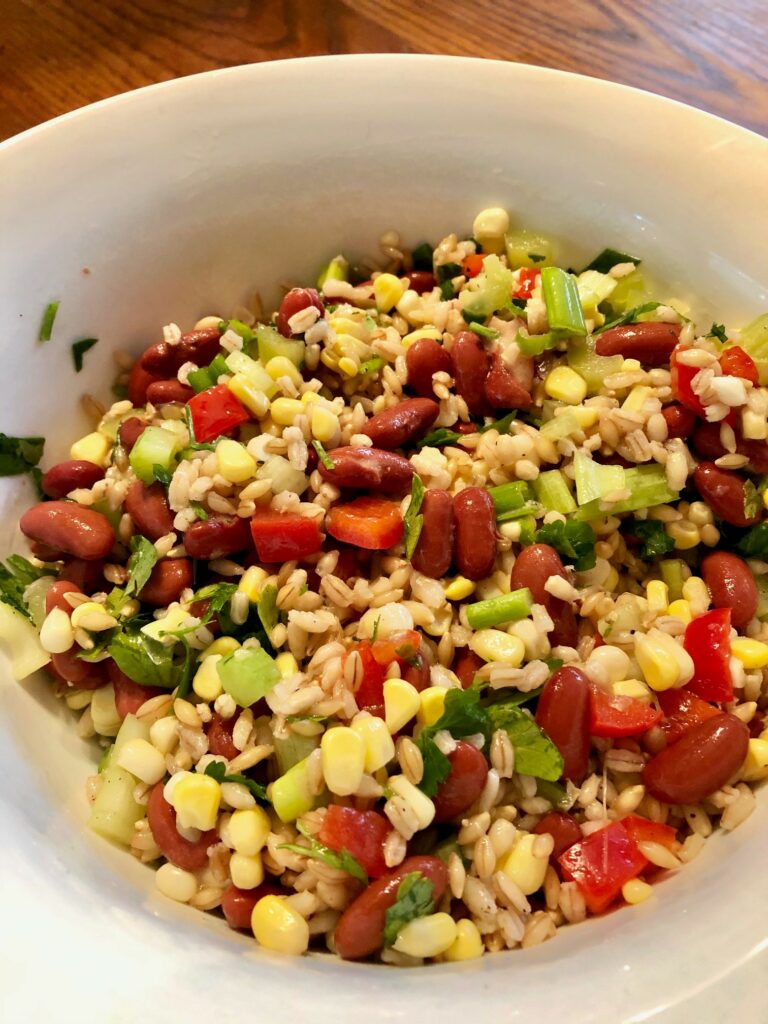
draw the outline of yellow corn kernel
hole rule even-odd
[[[245,593],[251,603],[257,603],[264,585],[268,577],[268,573],[263,569],[257,566],[251,566],[245,571],[238,584],[238,591]]]
[[[222,636],[213,641],[204,651],[198,660],[202,662],[205,658],[215,655],[225,656],[240,648],[240,643],[234,637]]]
[[[669,589],[667,584],[660,580],[652,580],[647,584],[646,593],[648,603],[649,611],[657,615],[661,615],[666,614],[669,603]]]
[[[518,637],[497,629],[481,629],[473,634],[469,644],[471,649],[486,662],[503,662],[513,667],[518,667],[522,664],[525,654],[525,647],[523,641]]]
[[[297,388],[304,382],[300,372],[297,367],[291,360],[284,356],[275,356],[268,361],[265,366],[265,370],[273,380],[277,380],[281,377],[287,377],[295,384]]]
[[[231,856],[229,865],[230,875],[233,883],[237,888],[245,890],[254,889],[264,881],[264,870],[260,852],[250,856],[235,851]]]
[[[355,717],[351,724],[351,728],[361,737],[365,748],[365,756],[364,771],[372,775],[395,758],[395,746],[386,723],[380,718],[363,711]]]
[[[421,296],[414,290],[409,288],[404,293],[396,305],[396,309],[411,325],[415,325],[418,321],[417,311],[421,309]]]
[[[435,328],[421,328],[410,332],[403,337],[402,343],[405,348],[409,347],[417,341],[424,338],[432,339],[440,342],[442,338],[442,333]]]
[[[387,785],[392,792],[407,802],[417,818],[419,830],[427,829],[434,819],[435,809],[433,801],[414,785],[404,775],[396,775],[389,778]]]
[[[635,634],[635,656],[649,686],[658,692],[683,686],[693,677],[694,667],[690,655],[672,637],[658,629],[652,629],[646,634]]]
[[[101,467],[106,467],[111,450],[112,445],[108,438],[98,432],[93,432],[81,438],[72,445],[70,451],[71,459],[91,462]]]
[[[349,727],[342,726],[329,729],[323,735],[321,742],[322,769],[327,787],[334,795],[347,796],[354,794],[360,786],[364,770],[365,758],[365,746],[359,734]]]
[[[453,943],[445,952],[445,960],[452,962],[458,962],[477,958],[483,955],[484,951],[483,941],[476,924],[470,919],[466,918],[456,922],[456,937]]]
[[[679,599],[670,603],[667,612],[668,615],[678,618],[687,624],[692,621],[693,616],[689,602],[684,599]]]
[[[649,687],[642,681],[635,679],[619,680],[612,684],[613,695],[629,697],[649,704],[652,698],[652,693]]]
[[[460,601],[465,599],[473,594],[475,589],[475,583],[463,576],[458,576],[447,584],[444,591],[446,598],[451,601]]]
[[[172,788],[169,801],[176,811],[178,822],[183,828],[195,828],[201,831],[207,831],[215,827],[221,798],[221,788],[219,783],[210,776],[204,774],[186,773]]]
[[[652,895],[653,889],[651,885],[641,879],[636,878],[629,881],[624,884],[621,891],[624,899],[629,905],[636,905],[645,901]]]
[[[155,874],[155,884],[159,892],[169,898],[181,903],[187,903],[198,891],[198,883],[194,874],[177,867],[168,861],[159,867]]]
[[[692,523],[681,521],[666,523],[665,528],[668,535],[674,542],[675,550],[688,550],[697,546],[701,542],[700,529]]]
[[[251,917],[251,926],[255,937],[259,944],[272,951],[294,955],[300,955],[307,950],[309,943],[309,928],[307,922],[287,901],[286,897],[270,895],[262,898],[254,906]]]
[[[392,309],[400,300],[407,288],[407,281],[400,279],[391,273],[381,273],[374,279],[373,288],[377,309],[381,312],[386,312]]]
[[[535,855],[534,845],[539,837],[528,833],[519,834],[511,851],[501,863],[500,868],[511,880],[515,882],[525,895],[530,895],[539,890],[543,884],[549,860],[548,856]]]
[[[310,418],[310,424],[313,437],[324,444],[330,442],[338,435],[340,427],[338,416],[330,410],[319,404],[314,404],[311,409]]]
[[[608,574],[603,584],[603,589],[608,593],[615,591],[619,583],[619,575],[615,567],[611,566]]]
[[[731,642],[731,654],[737,658],[748,670],[765,668],[768,664],[768,644],[748,638],[739,637]]]
[[[569,415],[573,415],[579,427],[583,429],[587,429],[597,423],[599,416],[599,411],[595,408],[587,406],[578,406],[569,411]]]
[[[398,733],[417,713],[420,706],[420,696],[415,687],[406,681],[398,678],[385,680],[383,689],[384,695],[385,720],[390,733]]]
[[[270,407],[270,413],[273,420],[276,424],[283,426],[290,426],[298,416],[302,415],[304,411],[304,407],[300,400],[283,397],[272,400]]]
[[[144,738],[137,737],[123,744],[119,749],[116,760],[119,767],[123,768],[147,785],[153,785],[160,781],[166,774],[166,764],[164,755]]]
[[[68,614],[62,608],[53,608],[48,614],[43,622],[40,632],[40,643],[44,651],[53,654],[59,654],[70,650],[74,642],[74,631]]]
[[[646,400],[652,395],[652,388],[642,385],[637,385],[632,388],[622,405],[622,410],[629,412],[639,412],[642,408]]]
[[[222,659],[222,654],[215,654],[204,657],[193,678],[192,689],[201,699],[207,702],[215,701],[223,692],[223,687],[218,672],[218,664]]]
[[[447,691],[444,687],[429,687],[420,692],[420,707],[417,713],[417,722],[423,726],[428,726],[434,724],[443,715],[445,704],[445,699]]]
[[[747,755],[742,770],[742,779],[749,782],[758,781],[768,776],[768,741],[765,731],[760,738],[750,738]]]
[[[338,360],[338,369],[346,376],[351,378],[356,376],[359,372],[359,365],[356,360],[349,356],[344,356]]]
[[[259,853],[265,845],[271,828],[269,816],[261,806],[251,808],[235,810],[229,819],[229,835],[236,852],[245,856],[252,857]]]
[[[768,509],[768,489],[766,489],[763,493],[763,503],[765,508]]]
[[[218,442],[215,452],[218,472],[228,481],[232,483],[242,483],[254,476],[256,469],[256,462],[243,445],[232,439],[225,439]]]
[[[399,931],[394,945],[394,949],[407,955],[420,958],[435,957],[447,951],[453,944],[457,936],[456,922],[448,913],[440,912],[411,920]]]
[[[571,405],[579,405],[587,396],[587,383],[576,371],[566,366],[558,366],[549,373],[544,383],[544,390],[550,397]]]
[[[705,613],[710,607],[711,599],[708,587],[702,578],[697,576],[691,576],[683,582],[682,587],[683,598],[689,602],[693,616],[696,617]]]
[[[476,216],[473,225],[473,237],[482,244],[484,253],[492,253],[499,255],[505,252],[505,237],[510,227],[510,219],[507,211],[499,207],[492,207],[483,210]]]
[[[622,364],[622,372],[635,372],[642,369],[641,363],[637,359],[631,358],[626,358]]]
[[[295,657],[289,652],[281,652],[275,659],[275,663],[279,671],[282,678],[287,678],[295,674],[299,671],[298,663]]]
[[[261,390],[243,373],[235,373],[226,385],[232,394],[245,406],[248,411],[258,418],[263,418],[269,410],[269,401],[265,393]]]

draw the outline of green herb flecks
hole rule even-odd
[[[386,910],[383,936],[384,946],[389,947],[395,943],[402,928],[411,921],[431,914],[434,910],[434,884],[419,872],[410,872],[398,886],[396,902]]]
[[[311,835],[301,823],[297,821],[297,830],[309,841],[309,846],[298,844],[281,844],[279,848],[317,860],[327,866],[337,870],[342,870],[364,884],[368,885],[368,875],[358,860],[345,847],[340,851],[333,850],[322,843]]]
[[[637,519],[629,526],[629,532],[635,536],[643,542],[639,555],[642,560],[649,561],[663,557],[674,549],[674,541],[667,533],[662,522],[654,520],[641,520]]]
[[[441,427],[428,434],[417,443],[417,451],[425,447],[440,447],[447,444],[454,444],[461,439],[462,435],[454,431]]]
[[[211,761],[205,767],[204,774],[215,779],[218,783],[233,783],[241,785],[247,788],[254,797],[256,799],[262,802],[267,802],[266,790],[265,786],[250,779],[246,776],[238,773],[228,774],[225,765],[219,761]]]
[[[71,350],[74,367],[77,373],[81,372],[85,353],[97,344],[98,338],[83,338],[71,344]]]
[[[633,263],[636,267],[642,262],[641,258],[636,257],[612,248],[604,248],[580,273],[588,271],[596,271],[602,274],[608,274],[613,267],[620,264]]]
[[[373,373],[383,368],[384,364],[384,359],[379,356],[373,356],[361,364],[359,370],[359,376],[365,376]]]
[[[635,322],[640,316],[653,311],[659,307],[660,302],[650,301],[633,308],[616,318],[607,322],[600,327],[593,331],[593,337],[615,327],[621,326]]]
[[[722,324],[713,323],[711,326],[707,336],[715,338],[725,344],[728,340],[727,332],[724,325]]]
[[[41,437],[14,437],[0,433],[0,476],[10,476],[33,472],[42,457],[45,443],[45,439]]]
[[[200,502],[191,502],[190,506],[194,511],[198,519],[204,522],[209,521],[209,513]]]
[[[566,563],[572,564],[577,572],[587,571],[595,567],[596,561],[595,547],[596,535],[589,523],[570,519],[564,522],[559,520],[544,524],[537,531],[536,542],[550,545],[556,549]]]
[[[424,517],[419,514],[425,493],[425,489],[422,481],[418,474],[414,474],[410,502],[404,516],[404,532],[406,557],[410,560],[416,548],[423,525]]]
[[[169,487],[172,479],[172,473],[167,469],[158,464],[154,464],[152,470],[154,479],[165,487]]]
[[[320,462],[327,470],[331,471],[335,469],[335,464],[330,456],[329,456],[321,442],[317,440],[313,440],[312,445],[316,452]]]
[[[278,590],[276,585],[271,584],[264,587],[259,596],[257,604],[257,613],[264,629],[269,637],[279,621],[279,611],[277,605],[277,598]]]

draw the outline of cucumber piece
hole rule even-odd
[[[147,724],[138,720],[135,715],[129,713],[123,721],[118,731],[114,742],[109,749],[108,756],[105,761],[105,769],[117,764],[117,758],[125,745],[135,739],[142,739],[149,741],[150,730]]]
[[[275,738],[274,742],[276,759],[279,770],[282,776],[301,761],[306,759],[319,745],[319,736],[301,736],[291,731],[286,738]]]
[[[244,708],[251,706],[271,691],[281,678],[279,670],[274,660],[261,648],[240,648],[217,662],[217,669],[224,691],[230,695],[238,705]]]
[[[256,472],[256,478],[260,480],[267,479],[271,481],[273,494],[278,494],[284,491],[288,491],[301,495],[307,488],[309,481],[308,476],[300,470],[294,468],[286,458],[278,454],[269,458]]]
[[[168,472],[172,472],[175,456],[179,449],[179,440],[171,431],[160,427],[148,426],[139,436],[129,456],[130,464],[136,475],[143,483],[150,484],[154,479],[153,468],[156,464]]]
[[[270,796],[274,809],[281,821],[289,823],[315,807],[316,797],[311,793],[309,784],[308,759],[304,758],[292,767],[271,785]]]
[[[262,363],[239,351],[235,350],[226,357],[225,364],[228,372],[242,375],[259,391],[263,392],[267,398],[272,398],[278,390],[278,385],[267,372]]]
[[[102,786],[92,808],[88,823],[91,829],[106,839],[128,846],[133,838],[135,823],[145,816],[145,808],[136,802],[133,795],[137,782],[134,776],[120,767],[110,766],[102,774]]]
[[[11,672],[16,680],[22,680],[45,665],[50,661],[50,654],[44,651],[40,643],[38,632],[29,620],[6,604],[0,602],[0,643],[7,653],[11,663]]]
[[[265,366],[271,359],[278,356],[285,356],[300,369],[304,363],[305,346],[302,340],[284,338],[275,328],[260,325],[254,330],[257,341],[259,360]]]
[[[567,359],[569,366],[583,377],[587,384],[589,394],[599,394],[602,389],[605,377],[620,371],[623,363],[623,357],[619,355],[606,357],[597,355],[595,351],[595,340],[589,337],[584,338],[573,338],[569,340],[567,351]]]

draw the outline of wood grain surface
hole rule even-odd
[[[768,0],[455,0],[420,0],[408,3],[383,0],[0,0],[0,139],[84,104],[144,85],[202,71],[251,62],[328,53],[399,52],[459,54],[511,60],[576,71],[637,86],[677,98],[768,135]]]

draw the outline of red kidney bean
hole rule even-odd
[[[756,613],[759,601],[759,591],[755,580],[746,562],[736,555],[728,552],[718,551],[705,556],[701,566],[701,574],[711,594],[714,608],[731,608],[731,623],[737,629],[741,629],[749,623]]]
[[[32,506],[22,515],[19,526],[26,536],[66,553],[87,560],[101,559],[107,556],[115,543],[114,530],[105,516],[90,508],[84,508],[72,502],[50,501]]]
[[[530,590],[535,602],[544,605],[554,624],[554,628],[548,635],[553,646],[561,645],[575,648],[578,638],[578,627],[573,609],[568,603],[555,597],[545,590],[545,584],[550,575],[557,575],[567,578],[563,564],[557,551],[548,544],[535,544],[524,548],[517,557],[511,573],[511,590],[526,587]]]
[[[424,435],[433,424],[439,413],[439,404],[430,398],[415,398],[399,401],[396,405],[382,411],[371,418],[362,430],[370,438],[375,448],[388,450],[403,447]]]
[[[164,607],[177,600],[185,588],[192,586],[193,577],[191,562],[188,558],[178,558],[174,559],[163,559],[155,565],[147,582],[138,595],[141,601],[156,607]]]
[[[282,299],[276,321],[278,331],[285,337],[291,337],[293,333],[290,328],[289,321],[295,314],[311,306],[315,307],[319,312],[321,317],[325,315],[325,307],[316,290],[309,288],[293,288]]]
[[[402,677],[413,686],[419,692],[429,687],[431,678],[431,658],[429,650],[424,642],[422,642],[412,664],[406,664],[401,669]]]
[[[477,425],[471,422],[465,423],[457,422],[450,428],[456,432],[465,435],[475,433],[477,432]]]
[[[210,327],[184,332],[178,343],[170,344],[164,341],[151,346],[144,352],[140,360],[141,368],[151,374],[155,375],[155,379],[165,380],[175,376],[182,365],[190,361],[199,366],[205,366],[211,362],[220,351],[220,333],[218,327]]]
[[[435,823],[449,822],[468,809],[479,797],[483,790],[487,778],[489,766],[483,754],[468,742],[459,739],[453,752],[447,755],[451,765],[451,771],[447,778],[440,784],[433,800],[435,807]]]
[[[495,351],[492,356],[491,368],[484,382],[484,393],[488,403],[495,409],[504,409],[508,410],[528,408],[532,402],[531,395],[516,378],[511,368],[505,364],[500,353]]]
[[[165,692],[157,687],[144,686],[133,681],[111,659],[106,663],[109,678],[114,688],[116,709],[121,721],[129,714],[135,714],[146,701]]]
[[[453,670],[461,683],[463,689],[468,689],[472,684],[477,674],[484,664],[483,660],[469,648],[464,648],[458,655],[453,666]]]
[[[553,811],[544,816],[532,831],[537,834],[549,833],[554,839],[554,847],[549,859],[554,861],[565,851],[583,838],[581,829],[577,822],[569,815],[561,812]]]
[[[465,401],[471,415],[485,415],[488,411],[488,403],[485,395],[484,384],[489,371],[490,357],[478,336],[470,331],[462,331],[456,335],[451,351],[454,368],[455,390]]]
[[[668,438],[689,438],[696,424],[696,416],[694,412],[681,405],[675,403],[662,407],[661,413],[666,422]]]
[[[184,535],[184,543],[187,554],[196,559],[209,560],[228,556],[243,550],[251,545],[250,520],[233,516],[210,516],[207,521],[198,520],[189,527]]]
[[[221,908],[229,927],[235,930],[251,930],[251,917],[254,906],[259,900],[268,895],[283,896],[289,895],[288,891],[279,885],[270,883],[263,883],[254,889],[244,890],[231,885],[221,894]]]
[[[85,593],[91,594],[104,588],[104,564],[103,560],[87,561],[83,559],[66,557],[63,560],[62,575],[71,580]]]
[[[147,389],[147,401],[157,406],[169,403],[185,403],[196,394],[193,389],[176,378],[166,380],[156,381],[150,384]]]
[[[77,593],[82,592],[80,587],[74,582],[67,579],[59,579],[52,584],[46,593],[45,600],[45,611],[47,616],[53,609],[60,609],[71,615],[72,608],[64,596],[67,593]]]
[[[651,759],[643,769],[643,781],[648,792],[657,799],[673,805],[695,804],[706,798],[726,784],[744,762],[748,749],[749,731],[746,725],[733,715],[725,714],[710,718],[688,730],[681,738]]]
[[[406,365],[408,377],[408,385],[419,395],[430,398],[434,396],[433,377],[436,372],[443,372],[453,375],[453,361],[450,354],[442,345],[432,338],[421,338],[412,344],[406,351]]]
[[[63,499],[70,491],[81,488],[90,488],[104,477],[104,470],[95,464],[84,460],[68,460],[55,465],[43,475],[41,482],[41,488],[48,497],[55,499]]]
[[[160,379],[156,374],[149,372],[141,366],[141,360],[137,360],[134,364],[129,376],[128,385],[128,397],[134,407],[139,408],[145,405],[147,400],[147,390],[150,384]]]
[[[186,839],[178,833],[176,825],[176,814],[172,806],[165,799],[163,793],[164,783],[159,781],[151,790],[147,806],[147,816],[151,832],[161,852],[166,859],[183,870],[192,871],[200,870],[208,864],[207,852],[209,847],[219,839],[215,829],[203,832],[197,840],[191,841]]]
[[[411,562],[416,571],[436,579],[442,578],[447,572],[452,561],[454,544],[454,523],[453,500],[448,491],[439,489],[429,489],[425,492],[421,510],[423,521],[422,529]]]
[[[757,710],[748,724],[749,732],[751,738],[759,738],[766,728],[766,715],[764,711]]]
[[[127,491],[124,502],[124,509],[130,516],[139,533],[154,542],[173,530],[173,518],[163,486],[157,482],[149,485],[137,480]]]
[[[41,543],[37,541],[32,540],[29,545],[32,553],[36,558],[46,562],[53,562],[58,561],[65,557],[63,552]]]
[[[340,447],[331,451],[330,456],[334,464],[334,469],[328,469],[320,463],[318,470],[323,478],[341,488],[379,491],[386,494],[401,496],[410,489],[414,471],[408,460],[396,453],[375,448]]]
[[[711,423],[699,422],[691,439],[691,445],[698,456],[704,459],[713,461],[725,455],[727,451],[720,438],[721,423]],[[768,473],[768,442],[745,439],[736,434],[736,453],[746,456],[754,473]]]
[[[711,462],[701,462],[694,472],[694,483],[704,501],[708,504],[716,517],[734,526],[745,527],[756,524],[760,518],[759,511],[750,516],[745,508],[745,479],[735,472],[721,469]]]
[[[578,784],[587,774],[590,745],[590,713],[589,680],[585,672],[573,666],[563,666],[552,674],[540,696],[536,713],[536,721],[559,750],[564,760],[563,776]]]
[[[420,295],[433,290],[436,285],[436,280],[434,274],[428,271],[413,271],[408,275],[409,281],[409,288]]]
[[[488,491],[479,487],[467,487],[455,496],[453,502],[455,525],[455,561],[460,574],[474,581],[486,578],[492,571],[496,555],[496,516],[495,507]]]
[[[659,367],[668,364],[672,352],[678,342],[682,325],[656,322],[646,322],[618,326],[608,330],[598,336],[595,348],[596,354],[603,356],[621,355],[626,358],[635,358],[646,367]]]
[[[360,959],[373,953],[382,946],[386,912],[396,901],[398,888],[408,874],[417,872],[433,883],[433,901],[438,905],[447,886],[447,867],[438,857],[422,855],[409,857],[400,865],[372,883],[347,907],[336,926],[335,937],[337,951],[343,959]]]
[[[78,657],[79,647],[74,645],[69,651],[51,655],[51,662],[49,666],[57,677],[78,689],[87,690],[97,689],[107,684],[108,679],[106,662],[90,663]]]
[[[222,756],[229,760],[234,759],[240,752],[233,742],[233,730],[239,716],[237,714],[228,719],[224,719],[215,711],[207,730],[209,752],[218,756]]]
[[[119,430],[119,435],[120,441],[126,452],[130,452],[141,434],[142,434],[148,424],[143,420],[137,417],[129,417],[121,423]]]

